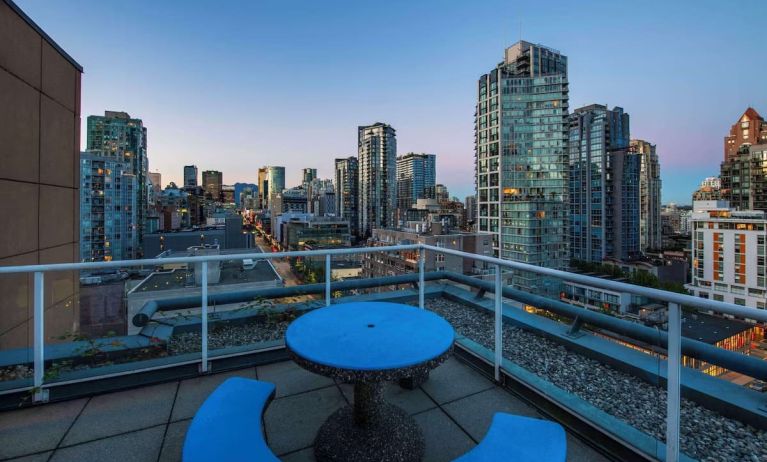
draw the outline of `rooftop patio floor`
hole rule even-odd
[[[146,462],[179,461],[185,432],[196,410],[212,390],[230,376],[243,376],[271,382],[277,386],[277,394],[265,413],[266,433],[269,446],[283,461],[314,461],[312,445],[317,429],[331,413],[353,399],[352,387],[306,371],[289,361],[205,376],[0,413],[0,460],[33,461],[99,461],[112,460]],[[472,448],[485,434],[494,413],[499,411],[541,417],[535,410],[459,359],[452,358],[431,373],[430,379],[420,388],[410,391],[391,384],[386,391],[387,400],[411,413],[422,429],[426,443],[425,461],[450,461]],[[604,457],[572,435],[568,434],[568,461],[604,461]]]

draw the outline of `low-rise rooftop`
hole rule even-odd
[[[263,260],[254,261],[255,267],[244,269],[241,260],[223,261],[221,267],[220,278],[217,283],[211,283],[210,286],[233,284],[267,282],[281,279],[269,261]],[[133,290],[137,292],[145,292],[175,289],[181,289],[185,287],[194,286],[194,275],[192,270],[182,269],[177,269],[172,271],[152,273]]]

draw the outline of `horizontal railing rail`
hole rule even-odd
[[[0,267],[0,274],[26,273],[60,271],[69,271],[99,269],[118,269],[127,267],[164,265],[171,264],[212,262],[249,259],[269,260],[284,258],[322,256],[329,255],[333,256],[377,252],[401,251],[406,250],[420,250],[423,246],[419,244],[408,244],[376,247],[357,247],[311,250],[303,251],[271,252],[256,252],[233,254],[205,255],[197,256],[112,261],[108,262],[92,262],[47,264],[12,266]]]

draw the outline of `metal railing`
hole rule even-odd
[[[681,328],[681,306],[698,310],[713,311],[767,323],[767,311],[672,292],[521,263],[440,247],[422,244],[373,247],[263,253],[249,253],[103,262],[51,264],[0,267],[0,274],[34,273],[33,344],[33,386],[35,402],[47,400],[44,378],[45,345],[44,320],[44,272],[62,271],[99,270],[130,267],[190,263],[201,263],[202,272],[201,295],[201,372],[208,372],[208,263],[243,259],[264,260],[298,257],[325,257],[325,278],[324,285],[325,305],[329,306],[332,300],[331,259],[335,255],[418,250],[418,302],[420,308],[424,308],[425,266],[425,252],[430,251],[489,263],[494,269],[494,292],[494,373],[496,380],[500,380],[503,359],[502,330],[503,323],[502,304],[503,295],[502,270],[523,271],[573,282],[583,283],[593,287],[634,294],[668,303],[668,341],[666,461],[678,461],[680,457],[680,384],[682,339]]]

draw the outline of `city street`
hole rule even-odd
[[[284,259],[275,259],[270,260],[277,272],[283,280],[286,287],[299,285],[303,284],[293,273],[288,262]],[[262,252],[267,253],[271,253],[271,246],[268,242],[258,235],[254,235],[255,243]],[[319,296],[313,295],[306,295],[304,296],[299,296],[286,298],[285,300],[289,302],[303,302],[318,299]]]

